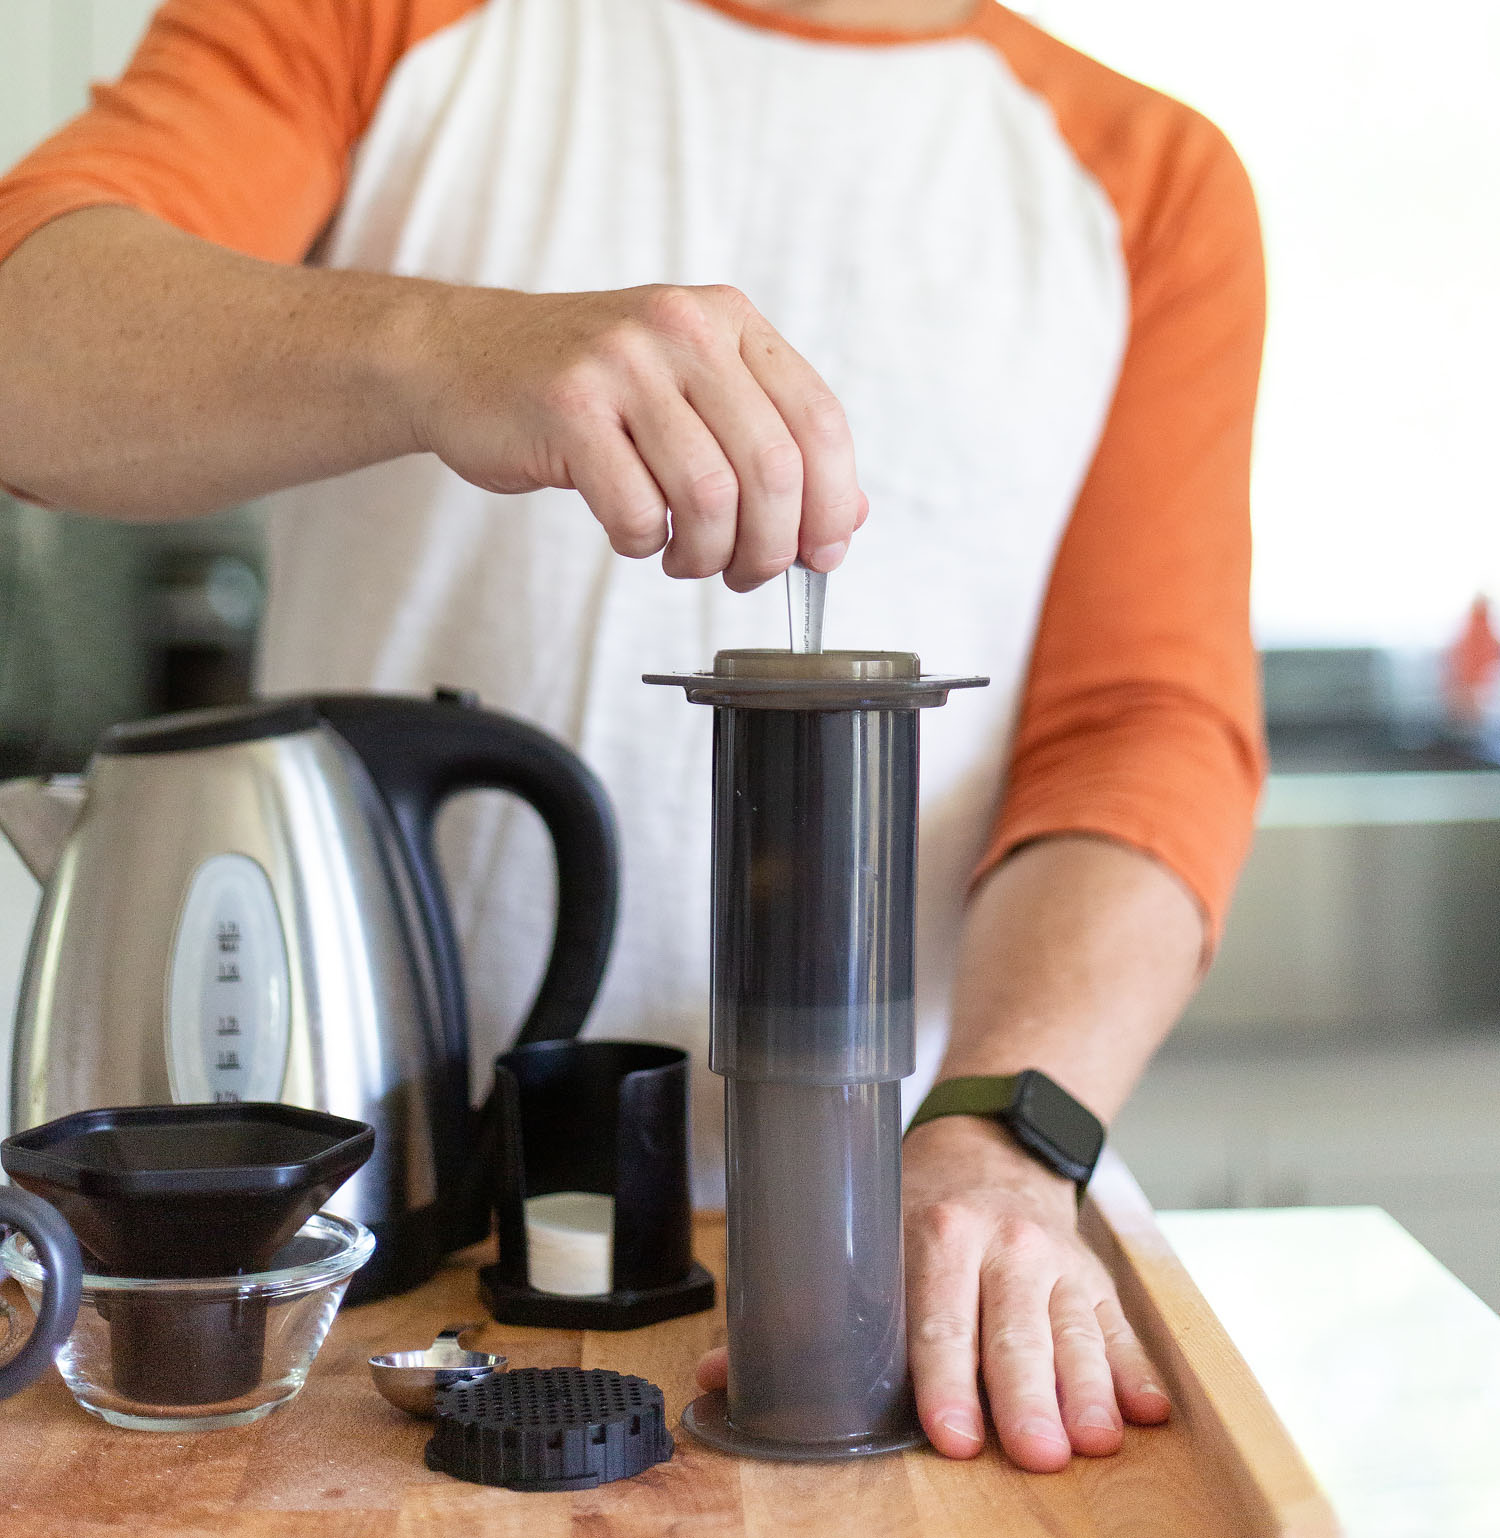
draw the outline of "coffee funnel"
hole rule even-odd
[[[365,1162],[373,1149],[374,1133],[364,1123],[287,1105],[246,1103],[110,1108],[77,1113],[12,1136],[0,1145],[0,1164],[16,1184],[45,1199],[62,1212],[78,1237],[90,1269],[115,1276],[182,1279],[247,1275],[265,1271],[311,1215]],[[155,1404],[199,1405],[233,1398],[257,1383],[261,1370],[265,1323],[264,1303],[247,1299],[205,1301],[186,1288],[179,1294],[117,1299],[110,1304],[111,1340],[116,1386],[123,1394]]]

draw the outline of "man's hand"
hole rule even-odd
[[[1076,1189],[1013,1146],[1002,1129],[975,1117],[952,1116],[926,1123],[907,1137],[903,1178],[910,1364],[921,1421],[935,1448],[953,1458],[973,1457],[984,1446],[984,1420],[978,1389],[982,1381],[1001,1444],[1014,1463],[1033,1472],[1051,1472],[1066,1466],[1072,1452],[1096,1456],[1114,1453],[1122,1444],[1122,1419],[1144,1425],[1165,1421],[1170,1407],[1144,1352],[1126,1321],[1107,1271],[1076,1234]]]
[[[461,475],[488,490],[517,493],[551,485],[580,491],[620,554],[640,558],[664,549],[663,568],[672,577],[706,577],[722,572],[728,587],[744,592],[781,573],[798,557],[819,572],[837,567],[868,508],[856,479],[853,446],[842,408],[821,378],[734,288],[652,286],[618,292],[537,295],[470,289],[433,290],[413,409],[415,436]]]
[[[1108,1273],[1076,1233],[1076,1188],[1020,1152],[999,1127],[956,1115],[927,1123],[906,1138],[903,1170],[909,1358],[920,1420],[935,1449],[951,1458],[971,1458],[983,1449],[986,1434],[980,1382],[1004,1450],[1017,1465],[1034,1473],[1060,1470],[1076,1453],[1102,1457],[1121,1448],[1123,1421],[1158,1425],[1169,1416],[1169,1402],[1123,1313]],[[725,1386],[728,1357],[722,1348],[703,1358],[697,1380],[704,1390]]]
[[[800,559],[817,571],[836,567],[866,512],[844,411],[825,383],[743,296],[731,288],[653,286],[614,292],[543,295],[257,261],[195,238],[131,208],[95,207],[67,214],[33,233],[0,266],[0,480],[43,502],[129,519],[181,518],[427,449],[459,473],[488,491],[522,492],[546,486],[578,489],[620,553],[642,558],[664,549],[663,569],[675,577],[723,576],[732,589],[752,589]]]

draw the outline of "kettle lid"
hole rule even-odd
[[[238,706],[197,709],[109,727],[94,749],[100,755],[139,755],[224,746],[314,729],[325,723],[314,701],[307,698],[291,698]]]

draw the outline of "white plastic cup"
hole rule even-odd
[[[592,1192],[564,1191],[528,1198],[524,1204],[528,1252],[528,1282],[537,1291],[566,1296],[604,1295],[612,1290],[613,1260],[614,1198]]]

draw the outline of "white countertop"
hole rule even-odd
[[[1500,1538],[1500,1319],[1382,1210],[1370,1207],[1168,1212],[1157,1215],[1163,1231],[1249,1365],[1335,1507],[1348,1538]]]

